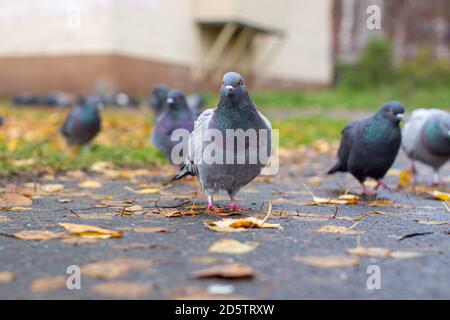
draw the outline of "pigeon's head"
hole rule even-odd
[[[167,95],[169,90],[167,86],[164,84],[156,84],[152,89],[150,100],[150,103],[154,106],[164,105],[166,98],[167,100]]]
[[[393,122],[397,124],[401,122],[403,119],[405,111],[405,108],[400,102],[396,101],[391,101],[387,103],[386,103],[380,111],[383,116],[387,118]]]
[[[235,72],[229,72],[224,75],[223,79],[223,83],[221,89],[221,98],[238,99],[246,97],[248,94],[246,86],[243,77],[239,74]]]
[[[167,96],[167,101],[166,99],[167,105],[168,105],[170,110],[181,110],[187,108],[187,104],[186,99],[182,91],[178,89],[174,89],[170,90]]]

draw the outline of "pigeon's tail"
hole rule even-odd
[[[333,174],[337,172],[345,172],[348,170],[342,165],[341,161],[338,161],[328,172],[328,174]]]
[[[183,178],[187,176],[195,176],[196,174],[190,171],[187,166],[183,166],[180,171],[176,176],[172,178],[171,182],[182,179]]]

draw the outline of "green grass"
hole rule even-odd
[[[398,100],[405,104],[408,110],[424,107],[438,107],[444,109],[450,109],[450,89],[447,87],[424,88],[420,89],[389,87],[360,90],[351,90],[339,87],[333,89],[321,91],[277,91],[251,92],[251,95],[256,105],[262,109],[274,107],[301,108],[343,109],[358,110],[378,110],[386,101],[393,100]],[[217,97],[212,95],[207,95],[208,105],[217,105]]]

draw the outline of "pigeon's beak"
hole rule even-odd
[[[167,99],[167,104],[169,104],[169,105],[174,103],[174,99],[170,98]]]
[[[229,96],[232,94],[234,88],[232,87],[234,86],[228,85],[225,87],[226,91],[226,95]]]
[[[404,118],[404,114],[397,114],[396,116],[399,121],[403,121]]]

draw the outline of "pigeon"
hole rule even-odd
[[[364,185],[364,181],[368,178],[372,178],[378,181],[375,191],[380,187],[385,189],[389,189],[383,180],[385,175],[395,160],[400,148],[402,136],[400,126],[405,110],[404,106],[400,102],[392,101],[385,104],[381,110],[371,117],[361,120],[354,121],[343,130],[341,142],[338,152],[338,160],[334,167],[329,170],[328,174],[333,174],[336,172],[349,172],[360,182],[363,187],[363,195],[372,195]]]
[[[172,156],[172,150],[180,141],[172,141],[172,133],[177,129],[184,129],[191,133],[194,127],[195,116],[192,111],[188,106],[184,95],[180,89],[171,89],[167,96],[167,100],[163,110],[157,118],[152,132],[151,139],[154,146],[164,154],[171,164],[183,164],[176,161],[175,162]],[[182,158],[186,157],[183,153]]]
[[[101,119],[98,111],[104,106],[100,103],[95,104],[87,104],[73,108],[70,112],[60,130],[66,141],[70,145],[74,145],[79,146],[86,145],[97,135],[101,128]]]
[[[166,103],[167,97],[169,90],[169,88],[164,84],[158,84],[153,87],[149,99],[148,97],[149,104],[153,111],[156,117],[162,112]]]
[[[413,112],[411,117],[405,125],[403,129],[403,136],[402,147],[405,152],[412,162],[411,170],[414,176],[414,181],[417,171],[415,165],[416,160],[427,165],[432,167],[434,171],[434,184],[446,184],[439,179],[439,170],[450,158],[450,113],[437,109],[418,109]]]
[[[208,194],[208,209],[212,211],[219,211],[223,210],[214,204],[213,196],[221,190],[226,191],[231,199],[231,205],[225,208],[232,211],[251,210],[239,206],[236,201],[235,196],[241,188],[248,184],[260,174],[262,169],[268,162],[261,161],[250,162],[249,155],[257,154],[261,151],[270,157],[272,147],[271,142],[272,125],[262,113],[258,112],[248,93],[246,85],[242,76],[234,72],[224,74],[223,82],[220,92],[220,100],[217,108],[204,110],[195,123],[195,127],[189,138],[188,152],[185,164],[180,172],[172,180],[177,180],[187,176],[197,176],[203,189]],[[223,153],[222,161],[227,155],[231,155],[232,162],[207,161],[205,154],[208,147],[212,144],[222,149],[227,143],[227,139],[220,141],[208,142],[208,137],[212,132],[217,131],[226,137],[226,130],[245,130],[254,129],[257,133],[264,128],[267,135],[262,143],[262,135],[258,136],[256,149],[250,149],[250,138],[243,148],[237,148],[237,144],[232,148],[226,148]],[[242,163],[235,160],[240,157],[245,159]]]

